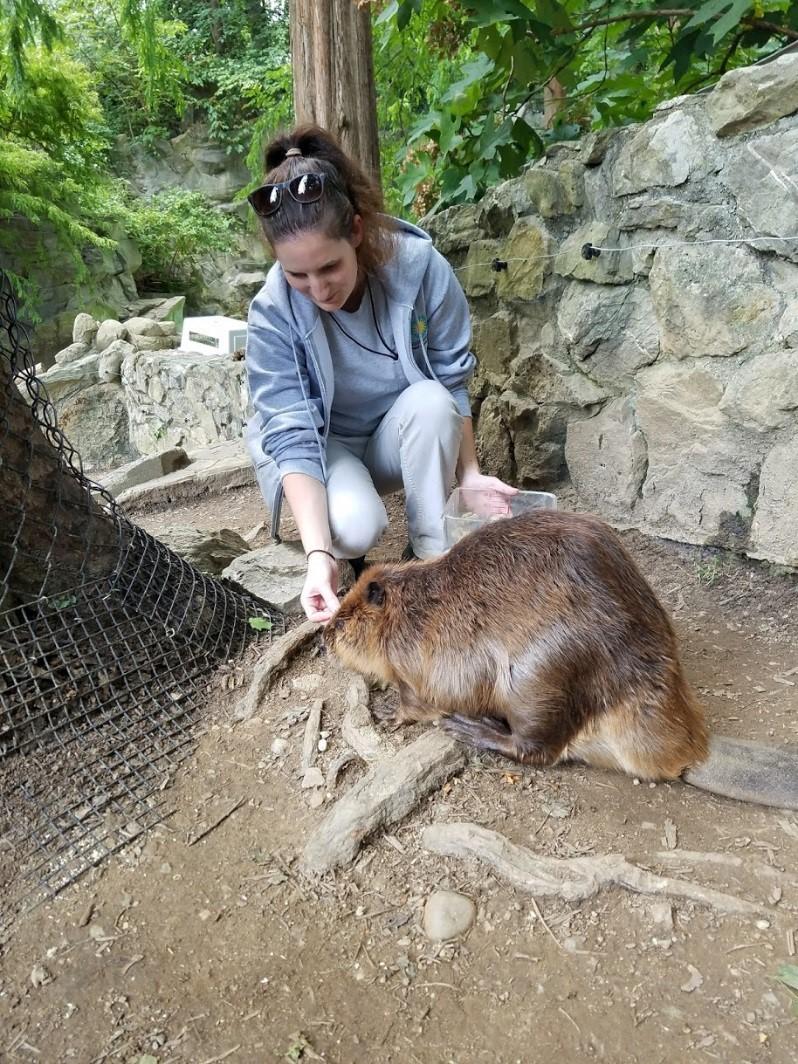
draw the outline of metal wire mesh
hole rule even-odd
[[[57,427],[55,413],[37,377],[8,277],[0,269],[0,938],[8,933],[16,914],[57,892],[161,820],[168,811],[164,787],[191,745],[213,669],[241,653],[254,633],[248,619],[263,616],[272,625],[258,637],[267,640],[284,630],[284,619],[277,610],[223,582],[205,576],[125,517],[109,494],[84,475],[80,458]]]

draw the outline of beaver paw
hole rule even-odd
[[[391,725],[395,726],[400,722],[398,716],[398,707],[394,702],[388,701],[384,701],[379,704],[371,706],[371,714],[376,723],[383,725]]]
[[[504,749],[511,732],[505,722],[497,718],[489,717],[469,717],[457,714],[441,718],[440,725],[441,730],[455,739],[478,749],[489,750]]]

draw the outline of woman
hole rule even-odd
[[[247,426],[247,441],[276,536],[283,497],[289,501],[309,564],[300,603],[311,620],[327,622],[338,607],[338,558],[358,563],[386,529],[387,515],[380,496],[404,487],[411,555],[423,559],[443,552],[442,510],[455,477],[464,488],[488,488],[508,496],[517,490],[478,472],[467,387],[475,362],[471,353],[468,305],[452,270],[419,227],[383,215],[380,191],[324,130],[306,125],[276,139],[266,148],[266,183],[248,197],[277,260],[249,312],[246,362],[255,415]]]

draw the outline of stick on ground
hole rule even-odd
[[[619,854],[563,859],[542,856],[512,843],[500,834],[471,823],[440,823],[431,825],[422,832],[422,844],[426,849],[442,855],[478,859],[515,887],[539,897],[558,897],[571,902],[584,900],[611,886],[618,886],[634,892],[692,901],[726,914],[753,914],[772,913],[766,907],[684,880],[661,876],[639,867]]]
[[[444,736],[436,730],[431,730],[393,755],[380,761],[338,801],[307,843],[304,851],[303,864],[307,872],[317,874],[351,863],[357,855],[364,840],[376,830],[396,823],[403,819],[425,795],[439,787],[464,767],[468,754],[463,745]]]

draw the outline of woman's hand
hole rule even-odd
[[[301,604],[308,618],[313,621],[321,623],[329,621],[338,609],[340,604],[337,595],[339,573],[337,560],[326,553],[315,550],[308,558],[308,571],[300,599]]]
[[[469,510],[481,516],[501,515],[505,516],[511,514],[510,503],[511,497],[518,493],[518,489],[506,484],[496,477],[484,475],[473,469],[462,474],[459,482],[464,504]]]

